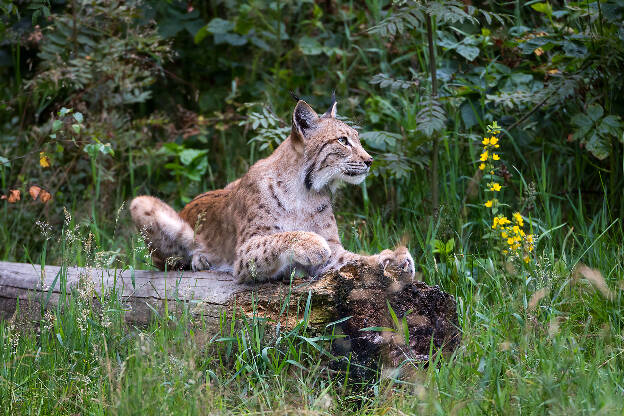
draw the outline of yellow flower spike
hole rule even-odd
[[[518,225],[522,227],[523,225],[523,219],[520,213],[519,212],[515,212],[514,214],[513,212],[513,218],[514,220]]]
[[[488,138],[484,138],[482,142],[483,145],[486,146],[490,144],[490,139]]]
[[[497,161],[501,159],[500,158],[499,155],[494,153],[492,156],[493,160]]]
[[[480,171],[481,170],[484,170],[486,166],[485,163],[481,163],[479,166]]]
[[[491,137],[489,140],[490,145],[496,145],[498,142],[498,138],[494,137]]]
[[[484,151],[480,156],[480,161],[484,162],[488,160],[488,156],[489,156],[487,151]]]

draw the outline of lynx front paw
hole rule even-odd
[[[389,267],[395,268],[401,271],[401,278],[414,278],[415,274],[415,266],[413,258],[406,247],[402,246],[394,250],[385,250],[378,254],[378,261],[384,268]]]
[[[303,266],[319,266],[325,264],[329,259],[331,255],[331,250],[326,240],[317,234],[307,232],[292,240],[292,248],[287,253],[295,262]]]
[[[195,251],[192,256],[191,264],[191,268],[195,273],[195,271],[208,270],[210,267],[209,257],[207,253],[200,251]]]

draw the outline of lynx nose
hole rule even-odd
[[[373,159],[374,158],[370,157],[369,158],[364,160],[364,164],[368,167],[370,167],[373,161]]]

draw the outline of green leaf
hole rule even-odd
[[[79,112],[77,112],[73,114],[74,119],[79,123],[82,123],[83,121],[83,114]]]
[[[61,129],[63,122],[60,120],[54,120],[53,124],[52,125],[52,131],[55,132]]]
[[[232,31],[234,28],[234,23],[230,22],[230,21],[219,18],[213,18],[205,27],[207,31],[213,34],[225,34]]]
[[[586,144],[587,150],[600,160],[603,160],[608,157],[611,152],[611,143],[609,139],[604,137],[600,135],[596,132],[594,132]]]
[[[388,300],[386,300],[387,306],[388,309],[394,324],[395,329],[400,327],[398,318],[396,314],[390,304]]]
[[[364,141],[367,145],[374,149],[384,151],[395,146],[396,144],[402,137],[400,134],[383,131],[371,131],[369,132],[365,132],[360,135],[360,139]]]
[[[59,110],[58,115],[61,117],[63,117],[72,112],[72,109],[68,109],[68,108],[63,107]]]
[[[307,36],[302,36],[299,41],[299,47],[301,51],[304,55],[311,55],[309,56],[319,55],[323,52],[323,48],[321,44],[315,39]]]
[[[531,9],[532,8],[538,12],[546,14],[549,18],[552,16],[552,8],[550,4],[548,3],[535,3],[531,5]]]
[[[183,164],[188,166],[189,165],[196,159],[207,154],[208,152],[207,150],[189,149],[185,149],[179,153],[180,160]]]
[[[461,116],[465,126],[467,130],[478,124],[478,120],[477,116],[476,111],[478,111],[478,106],[473,106],[470,100],[466,100],[460,107]]]
[[[604,112],[603,108],[598,104],[593,104],[588,107],[588,108],[587,112],[589,116],[593,121],[597,121],[598,120],[603,116]]]
[[[81,129],[80,125],[78,124],[72,124],[72,128],[76,134],[79,134]]]
[[[445,252],[448,254],[449,254],[454,251],[455,243],[454,238],[451,238],[451,239],[447,241],[445,248]]]
[[[600,123],[598,129],[599,132],[606,135],[618,136],[622,128],[622,124],[618,116],[610,115],[603,118]]]
[[[210,34],[209,30],[208,29],[208,25],[206,25],[202,27],[195,33],[194,40],[195,44],[199,44],[204,38]]]
[[[463,44],[460,44],[455,48],[456,52],[465,58],[469,61],[473,61],[476,57],[478,57],[480,52],[479,48],[475,46],[471,46]]]
[[[586,115],[582,113],[578,113],[572,117],[571,122],[579,128],[574,134],[575,138],[581,138],[588,133],[591,128],[593,127],[593,123],[591,119]]]
[[[562,44],[565,55],[569,57],[580,58],[584,58],[587,54],[587,49],[584,45],[580,45],[573,42],[568,41],[564,41]]]
[[[215,34],[214,39],[215,44],[220,44],[225,43],[234,46],[241,46],[247,44],[247,37],[232,33],[227,33],[225,34]]]

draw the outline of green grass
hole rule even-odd
[[[475,214],[469,222],[454,214],[460,209],[447,202],[437,218],[418,217],[407,207],[388,222],[381,207],[371,206],[367,218],[346,210],[339,216],[346,246],[353,250],[375,251],[396,244],[406,232],[411,238],[410,244],[424,282],[439,285],[457,298],[463,341],[456,353],[424,368],[403,364],[403,376],[395,379],[390,371],[365,386],[332,370],[323,354],[328,342],[311,343],[305,319],[295,329],[276,340],[265,336],[266,324],[263,320],[223,317],[220,334],[206,333],[203,320],[187,314],[155,317],[149,327],[137,328],[123,323],[123,310],[113,293],[103,298],[101,308],[88,303],[77,293],[69,294],[63,306],[43,316],[39,325],[24,325],[5,320],[0,322],[0,407],[10,414],[293,414],[304,410],[310,414],[622,414],[624,399],[624,335],[622,283],[624,279],[624,236],[619,221],[609,222],[603,210],[592,218],[585,218],[580,204],[551,197],[546,183],[538,191],[535,225],[542,228],[534,262],[528,268],[504,262],[488,245],[474,239],[487,220]],[[74,218],[64,225],[62,245],[46,245],[48,252],[62,250],[63,264],[127,264],[142,268],[145,252],[136,238],[125,234],[100,241],[116,241],[119,248],[94,246],[85,251],[86,233],[98,231],[89,223],[76,224]],[[599,270],[614,296],[608,300],[586,279],[575,277],[572,271],[581,262]],[[455,252],[443,260],[432,253],[432,240],[455,238]],[[574,229],[563,221],[563,212],[569,212],[576,225]],[[419,198],[417,188],[405,199]],[[44,253],[32,259],[36,263],[46,259]]]

